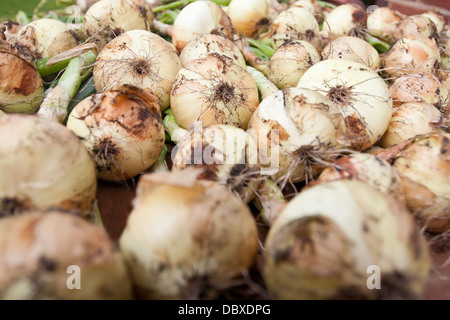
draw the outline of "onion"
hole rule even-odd
[[[66,210],[78,210],[87,216],[92,210],[96,195],[97,183],[93,161],[80,141],[64,126],[56,122],[29,115],[12,114],[0,116],[0,213],[5,214],[19,213],[26,210],[37,209],[58,208]]]
[[[104,47],[111,40],[124,32],[132,30],[145,30],[150,31],[153,19],[153,13],[150,7],[145,0],[100,0],[93,4],[87,11],[84,16],[82,26],[82,33],[85,38],[92,38],[88,41],[94,41],[100,49]]]
[[[231,0],[227,8],[227,13],[237,34],[248,37],[254,37],[261,33],[263,28],[269,24],[269,4],[267,0]]]
[[[422,297],[431,269],[431,261],[426,241],[418,229],[413,218],[404,205],[368,184],[358,180],[339,180],[317,185],[302,192],[290,201],[269,230],[265,243],[263,278],[272,299],[415,299]],[[374,285],[372,266],[378,269],[379,278],[375,280],[380,286],[378,290],[369,289],[369,284]]]
[[[184,48],[179,55],[180,61],[182,66],[185,66],[189,61],[205,57],[210,54],[216,55],[224,60],[228,59],[244,68],[246,67],[246,61],[239,48],[232,41],[225,37],[213,34],[204,34],[190,41]]]
[[[329,166],[322,171],[316,180],[307,185],[304,189],[309,188],[318,184],[343,179],[362,181],[369,184],[379,191],[390,195],[399,201],[405,203],[402,181],[398,172],[394,169],[388,161],[369,153],[354,153],[349,155],[343,156],[336,160],[333,165]]]
[[[342,4],[333,9],[326,17],[323,23],[323,30],[330,33],[333,37],[337,37],[345,35],[356,35],[363,26],[365,26],[367,18],[367,14],[363,8],[357,4],[353,3],[345,3],[347,4]]]
[[[425,134],[441,128],[446,129],[443,125],[443,116],[439,110],[431,104],[424,102],[411,102],[400,105],[394,112],[391,121],[387,130],[383,136],[380,142],[381,147],[387,148],[405,141],[419,134]]]
[[[380,66],[380,60],[379,55],[376,49],[371,45],[367,42],[361,39],[356,37],[346,36],[342,36],[333,40],[325,46],[321,53],[322,58],[323,60],[330,59],[346,59],[355,61],[364,64],[373,70],[377,70]]]
[[[268,68],[268,79],[280,89],[295,87],[303,74],[308,69],[314,64],[321,60],[317,51],[313,45],[305,41],[293,40],[295,41],[288,42],[280,46],[269,59]]]
[[[215,34],[223,36],[233,40],[234,32],[233,26],[231,20],[219,5],[211,1],[197,1],[187,4],[178,14],[174,22],[171,36],[172,38],[172,42],[180,53],[187,43],[203,34]]]
[[[29,23],[23,27],[21,29],[18,36],[18,40],[21,44],[25,45],[31,49],[37,59],[51,57],[75,47],[79,41],[75,32],[69,29],[65,23],[55,19],[38,19]]]
[[[186,129],[196,121],[201,121],[203,126],[214,124],[227,124],[242,128],[246,130],[249,119],[259,103],[258,91],[255,82],[249,72],[241,66],[215,56],[211,55],[204,58],[192,60],[179,71],[173,83],[170,96],[170,103],[174,116],[181,127]]]
[[[320,172],[329,162],[334,161],[347,141],[344,137],[345,133],[345,126],[343,118],[338,109],[334,104],[321,94],[312,90],[294,87],[278,91],[263,100],[260,104],[250,120],[248,132],[257,143],[261,164],[270,169],[274,170],[273,175],[282,185],[287,181],[297,182],[309,180]]]
[[[0,67],[0,74],[2,75],[0,81],[0,109],[6,112],[17,113],[35,113],[39,107],[44,98],[44,88],[42,79],[32,61],[31,52],[25,47],[21,46],[15,47],[6,41],[0,40]]]
[[[313,15],[318,16],[322,16],[322,8],[316,1],[312,0],[298,0],[293,2],[292,2],[288,5],[291,7],[298,7],[303,8],[311,12]]]
[[[172,151],[173,170],[180,170],[191,166],[204,169],[202,173],[197,178],[215,181],[225,186],[241,198],[244,202],[248,203],[254,197],[254,191],[257,188],[259,171],[258,150],[256,144],[247,132],[239,128],[228,125],[213,125],[202,128],[201,125],[193,125],[188,131]]]
[[[347,135],[352,144],[351,149],[359,151],[365,150],[377,142],[384,134],[389,124],[392,114],[392,100],[387,86],[383,79],[374,71],[363,64],[349,60],[343,59],[331,59],[321,61],[307,70],[300,80],[297,86],[316,90],[325,95],[334,103],[339,107],[345,119],[347,131]]]
[[[440,58],[439,52],[435,42],[426,38],[414,39],[403,38],[395,42],[383,58],[383,65],[384,67],[383,72],[389,77],[396,78],[406,74],[422,72],[429,73],[433,73],[436,62],[439,62]]]
[[[397,155],[393,162],[393,167],[401,174],[405,191],[408,207],[414,214],[418,222],[427,233],[439,233],[444,232],[450,229],[450,185],[448,179],[450,175],[450,134],[442,132],[432,132],[427,134],[417,136],[412,138],[413,142],[409,144],[401,151]]]
[[[427,11],[429,12],[422,13],[422,17],[423,16],[429,19],[433,22],[436,27],[437,34],[438,34],[443,31],[445,24],[445,20],[443,16],[437,13],[432,11]]]
[[[402,39],[412,39],[429,38],[429,39],[437,37],[437,31],[436,26],[432,20],[427,17],[423,15],[412,15],[404,18],[395,28],[392,34],[393,42]]]
[[[170,43],[157,34],[143,30],[132,30],[124,33],[111,41],[101,51],[98,55],[97,60],[93,72],[93,78],[96,90],[98,92],[117,89],[121,87],[125,84],[133,85],[150,92],[154,94],[160,99],[161,111],[169,106],[170,92],[171,87],[176,75],[181,67],[180,61],[176,51]]]
[[[201,170],[188,168],[180,171],[159,174],[155,173],[142,176],[138,183],[132,211],[128,218],[126,226],[119,240],[120,249],[127,263],[138,297],[149,299],[215,299],[219,289],[230,284],[232,280],[247,270],[254,264],[258,250],[258,243],[256,222],[247,206],[237,197],[225,188],[214,182],[196,179]]]
[[[366,25],[367,32],[375,36],[380,37],[386,38],[390,39],[392,34],[396,27],[405,17],[405,15],[396,10],[388,7],[378,7],[367,14],[367,18]]]
[[[26,214],[0,219],[0,298],[10,300],[55,300],[96,300],[105,299],[112,300],[132,298],[131,285],[124,263],[115,245],[110,239],[104,229],[74,215],[55,210],[50,212],[40,211],[31,211]],[[76,279],[77,274],[80,278]]]
[[[123,181],[134,177],[148,169],[157,159],[163,148],[165,139],[160,110],[157,98],[153,95],[133,86],[127,86],[120,90],[110,90],[92,95],[78,103],[70,115],[66,127],[78,136],[96,163],[96,170],[98,178],[109,181]]]

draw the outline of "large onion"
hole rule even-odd
[[[385,132],[389,124],[392,114],[392,99],[389,92],[388,87],[382,78],[374,71],[365,65],[354,61],[343,59],[330,59],[321,61],[307,70],[298,83],[298,87],[301,87],[316,90],[325,95],[339,107],[346,120],[347,134],[352,143],[352,149],[361,151],[366,149],[376,143],[382,136]]]
[[[257,36],[263,29],[263,28],[269,24],[269,4],[267,0],[231,0],[227,8],[227,14],[230,18],[236,33],[242,36],[253,37]]]
[[[425,239],[417,227],[413,217],[402,204],[366,183],[354,180],[339,180],[317,185],[302,192],[289,202],[269,230],[265,243],[263,278],[272,298],[277,299],[412,299],[422,297],[430,273],[431,261]],[[374,269],[379,271],[377,280],[370,279]],[[380,286],[377,290],[368,288],[374,282]]]
[[[96,195],[97,181],[93,162],[83,145],[70,130],[56,122],[29,115],[12,114],[0,116],[0,211],[3,215],[20,212],[31,209],[59,208],[68,210],[72,209],[80,211],[87,216],[92,210]]]
[[[259,103],[258,89],[250,73],[242,67],[225,59],[212,55],[206,57],[193,60],[180,69],[173,83],[170,96],[170,104],[174,115],[180,126],[186,129],[196,121],[201,121],[204,126],[215,124],[227,124],[246,129],[249,119]]]
[[[123,261],[115,245],[110,239],[106,231],[102,228],[71,214],[60,211],[31,211],[23,215],[4,218],[0,219],[0,299],[18,299],[35,300],[46,299],[67,300],[132,299],[131,283]]]
[[[367,18],[366,24],[367,32],[375,36],[388,38],[389,39],[396,26],[404,19],[404,15],[398,11],[388,7],[378,7],[368,13]]]
[[[367,17],[365,10],[357,4],[353,3],[345,3],[347,4],[342,4],[333,9],[326,17],[323,23],[323,30],[330,33],[333,37],[337,37],[345,35],[354,35],[358,33],[363,26],[365,26]]]
[[[197,180],[197,176],[202,170],[188,168],[177,172],[143,175],[139,181],[132,211],[119,241],[121,251],[126,260],[138,297],[153,299],[195,299],[216,297],[219,289],[227,286],[234,278],[250,268],[255,262],[258,246],[256,222],[247,206],[237,197],[223,186],[211,181]]]
[[[414,15],[408,16],[403,19],[396,26],[392,33],[392,37],[393,41],[407,38],[408,39],[419,39],[423,37],[426,38],[437,38],[437,30],[436,26],[432,20],[427,17],[423,15]]]
[[[170,89],[173,81],[181,66],[180,60],[172,44],[165,40],[160,36],[154,33],[144,30],[131,30],[122,34],[108,43],[98,55],[96,63],[93,72],[93,76],[95,87],[98,92],[117,89],[125,84],[129,84],[151,92],[160,99],[161,109],[167,108],[169,104]]]
[[[66,126],[79,137],[91,156],[95,160],[97,175],[100,179],[111,181],[123,181],[134,177],[148,169],[157,159],[164,147],[164,132],[158,100],[155,96],[146,92],[141,89],[126,85],[122,90],[110,90],[95,94],[79,102],[70,115]]]

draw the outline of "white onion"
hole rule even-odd
[[[148,169],[158,158],[164,146],[164,130],[162,123],[161,114],[157,97],[142,90],[131,86],[127,86],[119,90],[110,90],[94,94],[78,103],[71,113],[67,122],[67,127],[78,136],[95,161],[97,175],[100,179],[110,181],[123,181],[134,177]]]
[[[339,5],[330,12],[326,17],[323,23],[323,30],[330,33],[334,37],[345,35],[353,35],[357,33],[366,23],[367,16],[365,11],[362,7],[357,4],[353,3],[348,3]]]
[[[231,0],[227,8],[227,14],[231,20],[236,33],[242,36],[254,37],[261,33],[263,28],[269,24],[269,4],[267,0]]]
[[[358,151],[365,150],[377,142],[384,134],[389,124],[392,114],[392,99],[389,92],[388,87],[382,78],[374,71],[365,65],[354,61],[343,59],[329,59],[317,63],[307,70],[300,80],[297,86],[318,91],[327,97],[339,107],[345,119],[347,130],[347,135],[352,144],[351,148]]]
[[[423,37],[426,38],[435,38],[437,35],[437,31],[436,26],[433,21],[424,15],[412,15],[406,17],[399,22],[392,33],[392,40],[395,41],[402,39],[419,39]]]
[[[2,214],[9,214],[34,209],[59,208],[69,210],[78,210],[87,215],[91,213],[96,195],[97,185],[94,164],[83,145],[70,130],[56,122],[29,115],[12,114],[0,116],[0,205]]]
[[[49,212],[43,211],[30,211],[23,215],[4,218],[0,219],[0,298],[10,300],[106,300],[132,299],[131,283],[126,268],[118,250],[104,229],[74,215],[62,211],[54,210]]]
[[[117,89],[126,84],[130,84],[155,94],[160,99],[161,111],[169,106],[170,92],[171,87],[177,73],[181,67],[181,63],[173,45],[155,33],[143,30],[131,30],[122,34],[108,43],[101,51],[98,55],[97,59],[93,72],[93,79],[97,92]]]
[[[258,243],[256,222],[249,209],[239,198],[222,186],[214,182],[196,179],[201,170],[188,168],[180,171],[145,175],[139,180],[133,205],[133,209],[128,218],[126,226],[119,240],[120,249],[127,263],[138,297],[149,299],[215,299],[219,290],[254,264],[258,250]]]
[[[378,7],[367,14],[367,19],[366,24],[367,32],[375,36],[387,38],[389,39],[396,26],[402,21],[405,15],[394,9],[387,7]]]
[[[201,121],[203,126],[214,124],[227,124],[246,129],[249,119],[259,103],[258,91],[255,82],[249,72],[241,66],[213,55],[193,60],[180,69],[173,83],[170,96],[170,105],[177,122],[183,128],[187,128],[196,121]]]
[[[426,241],[416,225],[413,217],[402,204],[365,182],[354,180],[339,180],[317,185],[302,192],[290,201],[269,230],[265,243],[263,279],[272,298],[288,300],[295,299],[416,299],[422,297],[428,280],[431,268],[431,261]],[[378,280],[380,287],[376,290],[369,288],[370,280],[373,271],[372,267],[378,268]]]

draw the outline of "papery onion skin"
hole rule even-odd
[[[103,180],[119,182],[132,178],[145,171],[156,161],[164,146],[164,129],[157,97],[138,88],[130,86],[126,86],[119,90],[110,90],[95,94],[83,100],[77,104],[68,119],[67,126],[75,135],[79,137],[91,156],[95,160],[97,177]]]
[[[425,16],[421,15],[413,15],[405,17],[399,24],[397,24],[392,34],[393,41],[407,38],[408,39],[419,39],[423,37],[431,39],[437,37],[437,31],[436,26],[432,20]]]
[[[97,186],[94,163],[83,145],[70,130],[59,123],[30,115],[12,114],[0,117],[0,215],[7,215],[33,209],[59,208],[65,210],[77,210],[86,216],[91,213],[96,196]]]
[[[188,168],[181,171],[157,175],[153,174],[141,176],[137,188],[137,195],[133,202],[134,208],[128,218],[126,226],[119,240],[120,249],[127,263],[138,297],[145,299],[213,299],[217,297],[218,288],[225,286],[232,280],[254,264],[258,250],[257,230],[256,222],[247,206],[237,197],[225,188],[214,182],[196,179],[201,170],[192,170]]]
[[[346,3],[338,6],[329,13],[325,19],[323,25],[323,30],[330,33],[333,37],[337,37],[345,35],[352,35],[356,32],[366,24],[367,16],[366,12],[362,7],[357,4],[353,3]]]
[[[131,30],[122,34],[108,43],[98,55],[93,72],[93,79],[97,93],[98,92],[117,89],[126,84],[133,85],[156,95],[160,99],[161,111],[169,106],[170,92],[171,87],[176,75],[181,67],[181,63],[174,46],[157,34],[144,30]]]
[[[450,229],[450,185],[448,180],[450,168],[450,134],[443,132],[432,132],[427,134],[419,135],[411,139],[413,143],[410,143],[398,153],[393,161],[393,166],[401,175],[405,189],[405,193],[409,210],[414,213],[417,221],[427,233],[441,233]]]
[[[377,142],[384,134],[389,124],[392,114],[392,99],[389,92],[388,87],[382,78],[374,71],[365,65],[360,63],[345,59],[328,59],[317,63],[307,70],[300,80],[297,86],[316,90],[325,95],[335,103],[340,109],[346,121],[347,135],[352,144],[351,149],[358,151],[362,151],[368,148]]]
[[[272,299],[414,299],[422,296],[431,270],[431,261],[426,241],[415,223],[414,218],[403,205],[386,194],[361,181],[353,180],[338,180],[314,186],[302,192],[290,201],[269,230],[265,243],[263,278]],[[372,266],[380,268],[379,280],[381,285],[380,290],[370,290],[367,284],[371,273],[367,271]]]
[[[23,215],[7,217],[0,219],[0,282],[0,299],[5,300],[88,300],[123,300],[132,298],[131,283],[124,263],[120,254],[104,229],[70,213],[56,210],[50,211],[30,211]],[[72,284],[70,277],[75,276],[74,269],[68,267],[78,267],[80,289],[68,287]]]
[[[203,126],[214,124],[225,124],[232,125],[246,130],[250,118],[259,103],[258,89],[255,82],[249,72],[240,66],[215,56],[211,55],[204,58],[192,60],[179,71],[173,83],[170,96],[170,105],[177,122],[181,127],[186,129],[196,121],[201,121]]]
[[[390,39],[391,35],[395,28],[403,19],[405,15],[394,9],[387,7],[379,7],[374,10],[368,13],[366,22],[367,32],[375,36],[384,37]]]
[[[263,27],[269,24],[269,3],[265,0],[232,0],[227,7],[227,14],[229,17],[237,34],[248,37],[254,37],[261,33]]]

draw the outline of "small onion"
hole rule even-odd
[[[203,127],[193,125],[188,131],[172,151],[173,170],[180,170],[191,166],[204,169],[202,173],[198,178],[214,181],[225,186],[247,203],[253,198],[258,182],[257,178],[259,174],[258,151],[256,144],[247,132],[239,128],[228,125],[214,125]]]
[[[419,224],[429,233],[439,233],[450,230],[450,185],[449,181],[450,171],[450,134],[442,132],[433,132],[426,134],[417,136],[412,138],[413,142],[408,144],[403,150],[398,153],[392,164],[394,168],[401,174],[405,191],[408,207],[414,214]]]
[[[312,0],[298,0],[290,3],[290,7],[298,7],[303,8],[309,11],[314,15],[321,16],[322,14],[322,8],[316,1]]]
[[[227,10],[227,14],[229,17],[237,34],[248,37],[254,37],[258,35],[264,27],[269,24],[269,4],[267,0],[232,0],[228,5]]]
[[[70,130],[59,123],[30,115],[16,114],[0,116],[0,214],[11,214],[27,210],[36,209],[58,208],[68,210],[75,209],[87,215],[92,211],[97,189],[97,181],[93,162],[83,145]]]
[[[300,80],[297,86],[316,90],[325,95],[334,103],[339,107],[345,119],[347,130],[347,135],[352,144],[350,148],[359,151],[365,150],[377,142],[384,134],[389,124],[392,114],[392,99],[389,92],[388,87],[382,78],[374,71],[365,65],[357,62],[345,59],[330,59],[321,61],[307,70]]]
[[[135,87],[126,86],[121,90],[110,90],[95,94],[78,103],[70,115],[66,126],[79,137],[91,156],[95,160],[97,175],[100,179],[110,181],[123,181],[134,177],[148,169],[158,158],[164,146],[164,132],[158,100],[155,96]]]
[[[364,64],[373,70],[377,70],[380,66],[380,58],[378,53],[376,49],[371,45],[367,42],[361,39],[356,37],[346,36],[342,36],[335,39],[328,43],[321,52],[321,56],[323,60],[330,59],[337,59],[335,58],[352,60]]]
[[[238,47],[232,41],[225,37],[213,34],[204,34],[190,41],[184,48],[179,55],[180,61],[182,66],[185,66],[189,61],[205,57],[210,54],[218,56],[223,59],[228,59],[246,69],[246,62],[244,57]]]
[[[261,164],[275,170],[273,174],[283,185],[285,181],[298,182],[308,180],[320,173],[328,162],[334,161],[347,141],[344,137],[345,133],[345,127],[344,120],[337,107],[329,100],[319,93],[308,89],[294,87],[278,91],[264,99],[260,104],[250,120],[248,132],[257,143]]]
[[[342,4],[333,9],[326,17],[323,23],[323,30],[330,33],[333,37],[337,37],[345,35],[353,35],[357,34],[360,29],[366,24],[367,15],[365,11],[362,7],[357,4],[353,3],[345,3],[347,4]]]
[[[132,30],[124,33],[109,42],[98,54],[96,63],[93,72],[93,79],[97,93],[98,92],[117,89],[126,84],[130,84],[155,94],[160,99],[161,111],[169,106],[169,102],[170,90],[177,73],[181,67],[181,63],[173,45],[155,33],[143,30]]]
[[[445,24],[445,20],[443,16],[437,13],[432,11],[427,11],[429,12],[422,13],[422,17],[423,16],[429,19],[433,22],[436,27],[436,30],[438,34],[444,29],[446,22]]]
[[[296,86],[304,72],[316,63],[320,61],[320,57],[314,46],[308,42],[304,41],[295,40],[290,42],[285,43],[279,47],[269,59],[268,68],[268,77],[270,81],[276,85],[279,89],[283,89]]]
[[[197,1],[187,4],[179,13],[175,19],[172,31],[172,42],[180,53],[188,42],[203,34],[208,34],[212,33],[226,37],[232,40],[234,35],[234,29],[231,20],[219,5],[211,1],[204,0],[200,1]]]
[[[31,211],[26,214],[4,218],[0,219],[0,298],[10,300],[105,300],[132,299],[131,283],[123,260],[117,248],[104,229],[74,215],[56,210],[51,211]],[[77,274],[81,278],[75,280]]]
[[[44,85],[40,75],[32,61],[31,54],[26,48],[20,47],[14,48],[8,42],[0,40],[0,95],[0,109],[5,112],[16,113],[35,113],[39,107],[44,98]],[[23,55],[24,51],[28,51],[29,55]]]
[[[104,47],[111,40],[124,32],[132,30],[145,30],[150,31],[153,19],[153,13],[150,7],[145,0],[100,0],[93,4],[85,13],[82,25],[82,33],[86,39],[92,37],[91,41],[94,41],[100,49]]]
[[[393,31],[394,31],[396,26],[402,21],[405,15],[394,9],[387,7],[378,7],[369,13],[368,12],[366,24],[367,32],[375,36],[386,38],[390,39]]]
[[[249,72],[244,68],[236,64],[213,55],[193,60],[180,69],[173,83],[170,96],[170,105],[177,122],[183,128],[187,128],[196,121],[201,121],[203,126],[214,124],[227,124],[242,128],[246,130],[249,119],[259,103],[258,89],[254,80]]]
[[[423,37],[431,39],[432,38],[436,38],[437,34],[436,24],[431,20],[427,17],[423,15],[412,15],[404,18],[395,28],[392,34],[392,40],[395,41],[402,39],[419,39]]]
[[[18,36],[18,41],[22,44],[30,48],[38,59],[42,58],[51,57],[75,47],[78,43],[78,38],[75,32],[69,29],[69,27],[64,23],[55,19],[38,19],[29,23],[23,27],[21,29]]]
[[[145,299],[212,299],[216,297],[219,289],[224,287],[254,264],[258,250],[258,239],[256,222],[249,209],[239,198],[222,186],[214,182],[197,179],[200,169],[188,168],[175,172],[146,174],[142,176],[138,183],[132,211],[128,217],[126,226],[119,240],[120,249],[128,266],[138,297]]]
[[[422,297],[431,269],[431,260],[426,240],[417,227],[413,217],[404,206],[393,198],[364,182],[355,180],[339,180],[317,185],[302,192],[290,201],[269,230],[265,243],[263,278],[272,299],[416,299]],[[381,286],[375,291],[368,286],[376,281]],[[372,272],[378,268],[378,280],[371,279]]]
[[[387,148],[405,141],[419,134],[425,134],[440,129],[443,125],[443,115],[437,108],[430,104],[425,102],[411,102],[407,103],[404,103],[394,110],[389,126],[387,130],[380,141],[380,147]]]

